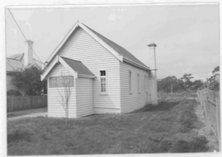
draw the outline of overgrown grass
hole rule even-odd
[[[119,115],[109,114],[111,115],[95,115],[86,117],[79,119],[70,119],[68,128],[66,128],[64,119],[50,118],[43,118],[43,117],[24,119],[16,121],[12,121],[8,122],[8,155],[39,155],[82,154],[108,154],[141,153],[152,153],[175,152],[201,152],[208,151],[206,138],[197,136],[197,134],[191,133],[191,129],[196,127],[195,123],[197,122],[194,112],[195,102],[194,100],[184,100],[173,100],[161,101],[158,106],[147,106],[139,110],[132,113]]]
[[[183,132],[188,132],[195,128],[195,122],[197,121],[197,117],[194,111],[197,104],[194,103],[194,99],[193,101],[185,101],[186,105],[182,106],[183,108],[181,114],[179,118],[179,121],[182,126],[180,127],[180,131]]]
[[[174,142],[172,146],[170,151],[173,152],[179,153],[184,152],[184,153],[189,152],[203,152],[207,150],[208,150],[207,144],[208,142],[206,138],[207,137],[201,136],[199,137],[194,137],[192,141],[179,140]]]

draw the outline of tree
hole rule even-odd
[[[209,80],[209,88],[213,90],[219,90],[220,84],[220,68],[218,65],[217,68],[216,66],[212,72],[212,75]]]
[[[171,94],[175,92],[184,92],[182,91],[190,92],[188,91],[193,90],[195,91],[199,88],[203,86],[204,82],[201,80],[196,80],[192,81],[191,79],[193,79],[192,74],[184,74],[181,78],[177,78],[174,76],[169,76],[165,78],[161,79],[158,80],[158,89],[159,93],[160,91],[168,93],[170,92]]]
[[[196,91],[197,90],[203,86],[203,81],[201,80],[195,80],[192,84],[192,85],[191,89]]]
[[[66,129],[68,125],[69,111],[70,100],[72,91],[71,88],[72,90],[72,88],[70,84],[72,80],[70,81],[69,77],[66,76],[61,73],[60,79],[61,77],[61,82],[63,89],[62,91],[64,92],[59,92],[61,91],[57,89],[58,92],[60,96],[60,100],[59,98],[58,100],[62,106],[65,112],[66,122]]]
[[[189,92],[192,86],[192,82],[191,79],[193,78],[192,75],[193,74],[184,74],[181,79],[183,81],[184,89],[185,87],[187,94]]]
[[[12,80],[12,84],[19,89],[19,90],[24,91],[25,95],[39,95],[43,93],[46,94],[47,84],[46,80],[42,81],[41,82],[40,76],[42,72],[43,71],[39,68],[35,66],[31,66],[31,67],[26,68],[21,71],[17,72],[14,74],[14,78]]]
[[[169,76],[165,78],[161,79],[158,80],[158,89],[159,93],[160,91],[168,93],[182,92],[185,91],[187,92],[191,90],[196,90],[202,86],[203,86],[203,81],[199,80],[196,80],[192,81],[193,78],[191,74],[184,74],[183,77],[179,78],[177,78],[174,76]]]
[[[182,84],[181,80],[176,78],[175,76],[168,76],[168,77],[161,79],[158,80],[158,91],[167,92],[167,93],[171,92],[171,93],[175,92],[179,92],[184,90]]]

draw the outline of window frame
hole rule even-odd
[[[107,70],[105,69],[99,69],[99,85],[100,83],[99,87],[101,87],[99,89],[100,93],[99,91],[100,95],[107,95],[108,94],[108,90],[107,86],[108,88],[108,83]],[[102,83],[101,79],[104,78],[105,78],[105,82],[106,86],[105,84],[105,90],[107,91],[103,92],[102,91]],[[101,76],[101,71],[105,71],[105,76]]]
[[[130,94],[134,93],[132,91],[132,71],[130,70],[128,70],[128,83],[129,87],[128,91],[129,89],[129,94]]]

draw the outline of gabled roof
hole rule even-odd
[[[78,74],[95,76],[81,61],[74,60],[67,58],[61,56],[61,57],[74,71],[78,72]]]
[[[16,72],[21,71],[24,67],[24,53],[19,53],[21,54],[15,54],[6,58],[6,71],[9,72]],[[35,65],[36,67],[36,65],[41,68],[41,67],[43,64],[43,63],[33,58],[33,63],[27,66],[31,66]]]
[[[147,67],[146,65],[139,60],[128,51],[124,48],[112,41],[100,34],[92,29],[85,25],[88,29],[89,29],[96,35],[101,39],[108,45],[111,47],[117,52],[124,57],[124,58],[129,59],[133,61],[146,67]]]
[[[73,76],[77,78],[81,77],[88,78],[93,78],[97,77],[80,61],[70,59],[63,57],[57,55],[53,62],[49,65],[49,67],[45,70],[41,76],[41,80],[43,80],[47,77],[50,72],[55,66],[58,62],[62,64]]]
[[[15,54],[8,57],[8,59],[17,60],[21,61],[23,59],[24,53],[18,53],[20,54]]]
[[[108,39],[92,29],[78,21],[77,22],[68,33],[60,44],[50,56],[46,62],[50,63],[68,39],[71,35],[76,29],[78,27],[80,27],[96,40],[103,46],[118,59],[122,62],[124,61],[130,63],[128,64],[133,64],[133,65],[146,70],[149,70],[149,67],[148,67],[139,60],[128,51],[124,48],[120,46],[112,41]]]

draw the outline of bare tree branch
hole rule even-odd
[[[68,126],[69,110],[70,100],[72,91],[69,83],[70,83],[68,79],[67,81],[67,76],[63,75],[63,74],[61,71],[62,85],[64,87],[63,89],[63,93],[59,92],[61,91],[57,89],[58,92],[60,96],[60,99],[58,100],[62,106],[65,112],[66,120],[66,127]]]

